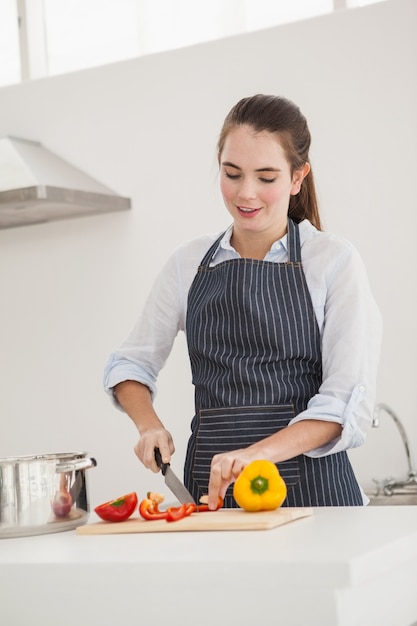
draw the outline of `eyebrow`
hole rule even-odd
[[[255,172],[280,172],[281,170],[277,168],[269,167],[263,167],[255,169]],[[223,163],[222,161],[222,166],[231,167],[235,168],[236,169],[241,170],[241,168],[233,163],[228,161],[224,161]]]

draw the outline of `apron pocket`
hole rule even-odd
[[[208,488],[211,460],[214,455],[241,448],[245,448],[275,433],[288,425],[289,421],[294,417],[294,410],[293,405],[282,405],[249,406],[237,407],[226,407],[201,410],[198,415],[198,421],[194,432],[195,440],[195,448],[193,468],[193,478],[203,494],[208,493]],[[287,486],[292,486],[298,483],[300,479],[300,470],[298,457],[277,464],[279,471]],[[232,493],[229,486],[228,494]]]

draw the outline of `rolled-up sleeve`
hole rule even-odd
[[[219,235],[213,234],[185,242],[176,249],[164,265],[155,282],[136,323],[127,338],[118,349],[110,354],[104,369],[104,389],[110,396],[117,407],[121,409],[113,392],[114,388],[117,384],[126,380],[133,380],[146,385],[154,396],[157,390],[157,378],[171,351],[177,334],[185,328],[187,301],[189,288],[197,271],[198,265],[205,252]]]
[[[113,392],[114,387],[119,383],[128,380],[136,381],[148,386],[153,397],[156,392],[156,383],[158,375],[171,351],[176,336],[183,325],[183,301],[179,279],[177,259],[175,253],[168,261],[160,273],[145,303],[142,311],[135,325],[125,341],[118,349],[110,354],[104,369],[104,389],[112,398],[116,406],[120,408]]]
[[[306,419],[315,419],[335,422],[341,424],[342,432],[340,437],[319,448],[308,451],[307,456],[318,457],[357,447],[363,444],[370,426],[375,398],[377,372],[382,334],[382,322],[380,313],[371,292],[365,267],[358,253],[352,245],[347,242],[330,238],[328,250],[321,258],[327,267],[322,269],[323,283],[319,286],[310,275],[310,283],[319,291],[324,292],[322,311],[316,310],[321,336],[323,378],[318,393],[311,398],[305,411],[297,415],[290,423],[294,423]],[[314,262],[305,266],[307,283],[309,272],[315,272]]]

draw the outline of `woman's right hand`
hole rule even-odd
[[[160,469],[157,464],[155,458],[155,448],[159,448],[163,463],[170,463],[171,455],[175,452],[175,448],[171,434],[165,428],[161,427],[162,428],[152,428],[147,430],[142,433],[140,438],[134,449],[136,455],[146,468],[156,473]]]

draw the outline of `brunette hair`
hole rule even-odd
[[[248,125],[257,132],[267,131],[278,135],[281,144],[284,149],[292,174],[309,162],[309,152],[311,137],[306,119],[297,105],[285,98],[277,96],[260,94],[240,100],[232,109],[225,119],[217,145],[219,162],[227,135],[235,126]],[[312,170],[308,174],[303,181],[299,193],[290,197],[288,215],[297,223],[306,218],[318,229],[322,229],[319,213],[316,192]]]

